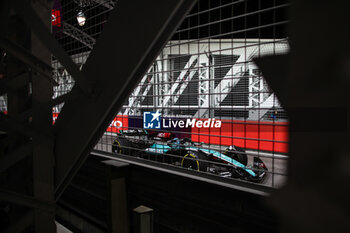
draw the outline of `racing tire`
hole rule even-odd
[[[246,154],[244,149],[236,146],[235,147],[236,150],[226,150],[224,154],[234,159],[239,162],[245,166],[247,166],[248,161],[247,154]]]
[[[204,161],[209,159],[208,158],[200,153],[195,151],[187,151],[187,153],[182,157],[181,162],[181,167],[187,168],[188,169],[200,171],[206,171],[209,164]]]
[[[130,155],[132,154],[132,150],[130,148],[132,147],[132,143],[128,140],[124,138],[119,137],[115,139],[112,145],[112,152],[115,153]]]

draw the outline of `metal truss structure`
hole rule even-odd
[[[104,6],[106,8],[111,10],[115,8],[114,7],[116,3],[116,1],[110,0],[92,0],[95,2],[100,5]]]
[[[179,107],[198,111],[183,115],[200,118],[217,117],[226,117],[214,114],[222,109],[248,110],[247,120],[259,120],[264,118],[266,113],[273,109],[282,109],[277,99],[266,83],[252,60],[254,58],[268,54],[279,54],[286,53],[289,49],[287,40],[250,39],[246,40],[236,39],[217,40],[170,41],[129,97],[119,114],[128,115],[141,115],[143,110],[161,108],[165,115],[179,115],[171,110]],[[228,107],[222,103],[241,79],[249,79],[247,104]],[[63,33],[77,40],[91,50],[95,42],[94,38],[81,30],[63,21]],[[197,93],[191,93],[192,97],[197,98],[197,103],[186,104],[179,101],[179,97],[189,95],[183,92],[194,82],[198,82]],[[237,60],[225,65],[215,63],[214,55],[222,56],[233,55],[237,56]],[[73,82],[67,81],[56,88],[55,94],[67,92],[72,86]],[[215,83],[216,75],[215,70],[230,66],[225,76],[221,78],[220,83]],[[174,68],[176,58],[190,56],[183,69]],[[84,64],[89,53],[75,54],[77,64]],[[114,1],[91,1],[101,4],[110,10],[114,6]],[[143,104],[146,97],[152,98],[152,103]],[[71,79],[64,69],[61,73],[68,79]],[[191,80],[198,74],[198,81]],[[178,75],[175,79],[173,74]]]
[[[214,111],[222,109],[246,109],[250,113],[246,120],[259,120],[263,118],[266,113],[273,109],[282,109],[276,97],[268,86],[261,73],[252,60],[254,58],[270,54],[282,54],[288,52],[289,48],[287,40],[272,41],[267,39],[263,40],[257,40],[251,39],[246,41],[238,40],[222,40],[206,42],[197,41],[190,44],[190,46],[181,41],[180,53],[175,51],[179,51],[171,48],[180,45],[170,41],[129,97],[126,105],[123,105],[123,111],[118,113],[125,115],[141,115],[144,109],[153,109],[162,108],[163,114],[170,115],[174,115],[172,109],[180,108],[191,109],[197,109],[197,112],[190,116],[198,118],[205,118],[214,117]],[[239,81],[245,78],[249,80],[248,92],[248,104],[243,106],[233,106],[229,107],[221,104]],[[237,60],[225,66],[230,68],[218,84],[215,85],[215,69],[219,69],[224,66],[219,64],[215,66],[214,55],[232,55],[237,56]],[[197,96],[198,100],[198,104],[187,105],[182,103],[178,103],[179,99],[184,93],[185,89],[193,82],[192,79],[198,73],[198,93],[191,93],[192,96]],[[55,69],[61,71],[56,73],[61,81],[55,92],[58,95],[71,89],[73,84],[71,77],[66,70],[62,69],[54,64]],[[174,58],[188,56],[188,61],[182,69],[176,69],[170,67],[176,62]],[[72,58],[78,65],[83,65],[89,55],[89,51],[84,53],[73,55]],[[152,96],[152,104],[142,105],[143,102],[147,96]],[[179,73],[176,78],[172,77],[175,72]],[[227,46],[223,48],[223,44]]]
[[[227,109],[228,107],[222,104],[228,95],[239,81],[244,78],[249,80],[248,95],[247,105],[233,106],[229,108],[240,109],[247,109],[249,112],[248,120],[257,120],[262,119],[267,112],[274,108],[276,109],[281,107],[276,97],[269,88],[252,59],[269,54],[282,54],[288,52],[289,48],[287,40],[259,40],[251,39],[243,40],[235,39],[231,40],[225,39],[223,40],[169,42],[148,72],[130,96],[127,105],[122,106],[124,110],[118,114],[131,115],[140,115],[144,109],[154,109],[161,108],[166,115],[174,115],[172,109],[181,108],[198,110],[192,116],[198,118],[203,118],[214,117],[214,110]],[[183,91],[194,82],[198,83],[197,93],[189,93],[192,97],[197,98],[197,103],[191,105],[179,102],[181,95],[190,95]],[[238,58],[227,65],[215,64],[214,56],[234,55]],[[183,68],[172,68],[176,62],[174,58],[180,58],[185,56],[189,57]],[[219,82],[215,85],[216,76],[215,71],[223,67],[230,67],[224,76],[220,78]],[[147,96],[152,98],[152,103],[142,104]],[[193,77],[197,74],[198,81],[193,81]],[[176,79],[173,75],[177,75]]]
[[[53,93],[53,98],[57,98],[61,96],[65,95],[71,91],[74,86],[75,82],[74,78],[73,78],[61,63],[57,60],[53,60],[52,62],[52,66],[54,69],[54,78],[58,85],[53,87],[54,92]],[[88,51],[71,56],[72,61],[77,65],[80,70],[81,70],[87,59],[89,57],[90,51]],[[63,107],[64,103],[63,103],[53,107],[53,112],[55,113],[59,113]]]
[[[97,4],[102,6],[110,10],[112,10],[114,7],[117,0],[116,1],[110,0],[74,0],[76,3],[82,7],[91,6],[89,5]]]
[[[79,29],[66,22],[63,22],[63,33],[75,39],[83,44],[90,49],[92,49],[96,41],[93,37]]]

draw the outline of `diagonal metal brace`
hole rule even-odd
[[[254,61],[262,72],[265,78],[269,85],[273,90],[280,100],[285,107],[287,103],[287,91],[286,93],[287,88],[286,79],[288,76],[288,66],[290,59],[290,54],[286,54],[282,55],[267,56],[260,58],[254,59]]]
[[[46,202],[38,200],[30,196],[29,196],[15,192],[2,189],[0,189],[0,200],[1,200],[5,201],[24,206],[32,208],[37,208],[46,211],[53,212],[55,208],[55,203]]]
[[[16,44],[11,41],[4,38],[0,38],[0,47],[4,49],[7,52],[12,55],[26,64],[41,75],[49,80],[49,82],[56,86],[59,84],[52,78],[52,71],[53,71],[52,67],[30,53],[25,49]]]
[[[20,74],[13,77],[9,77],[2,80],[0,80],[0,96],[6,93],[7,92],[13,92],[18,89],[28,84],[29,82],[29,74],[28,72],[24,72]]]
[[[99,139],[102,135],[128,96],[147,70],[183,19],[196,1],[192,0],[155,0],[151,1],[137,0],[132,1],[124,0],[119,0],[117,10],[112,11],[103,31],[83,68],[83,73],[88,80],[96,83],[97,91],[94,100],[85,98],[78,88],[73,87],[71,94],[78,99],[71,101],[66,101],[54,127],[56,136],[56,181],[57,185],[56,192],[56,199],[60,196]],[[143,36],[140,42],[140,35]]]
[[[14,151],[7,155],[1,158],[0,159],[0,172],[4,172],[7,169],[23,159],[31,155],[32,153],[32,143],[29,142],[25,144],[14,150]]]

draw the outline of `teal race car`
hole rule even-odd
[[[225,177],[231,177],[256,182],[261,182],[267,174],[268,169],[262,160],[257,157],[253,157],[253,165],[247,166],[248,160],[247,155],[244,149],[233,145],[228,147],[223,152],[218,149],[213,149],[214,145],[205,145],[202,143],[196,143],[188,138],[172,138],[171,133],[160,133],[150,134],[146,131],[139,130],[130,130],[119,133],[112,145],[112,152],[134,156],[145,159],[171,164],[194,170],[213,173]]]

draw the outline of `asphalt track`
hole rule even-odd
[[[265,164],[269,171],[267,175],[261,184],[265,185],[270,187],[279,188],[285,184],[287,177],[286,175],[287,171],[288,156],[284,155],[268,153],[264,152],[251,151],[247,150],[246,152],[248,156],[248,165],[253,164],[253,157],[255,156],[259,157]],[[94,149],[101,151],[110,152],[112,155],[111,146],[116,136],[105,134],[100,140]],[[202,145],[205,149],[205,147],[217,150],[224,150],[227,146],[207,145]]]

